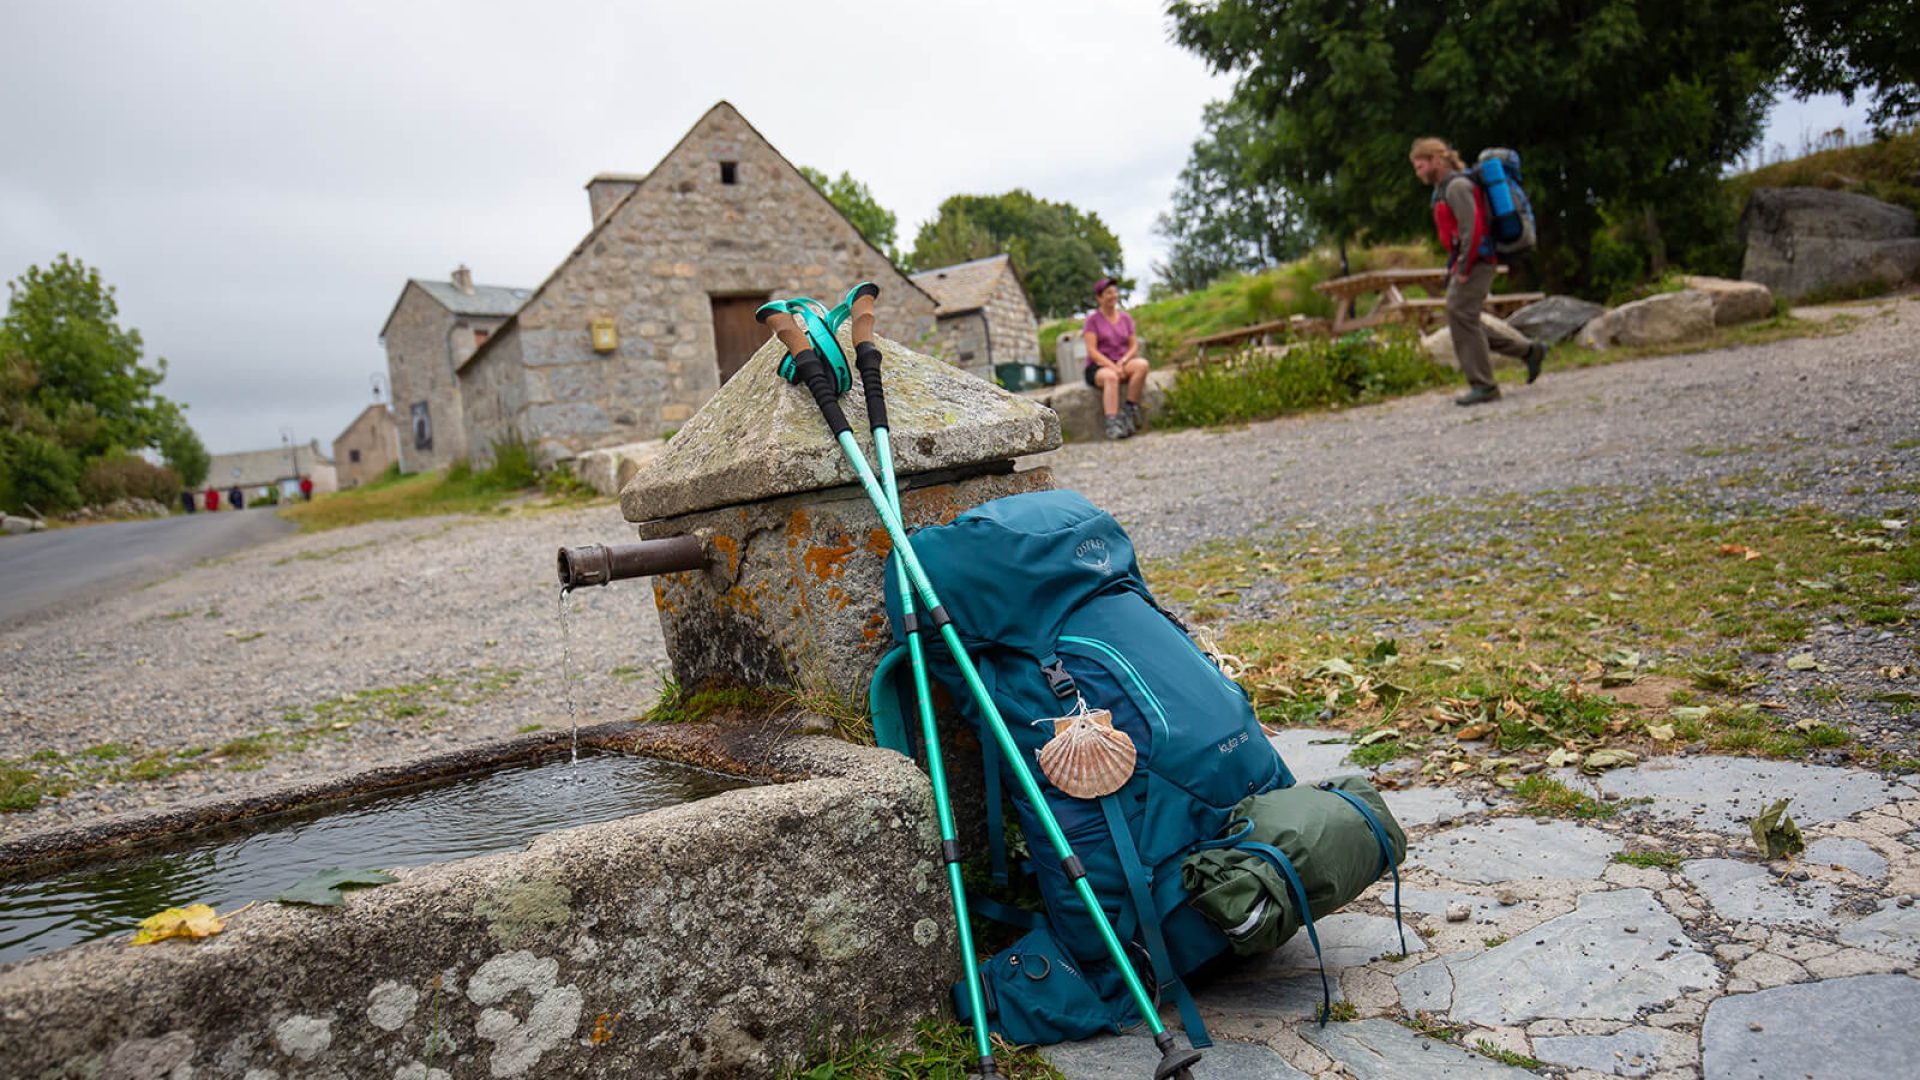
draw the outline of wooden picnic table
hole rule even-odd
[[[1324,281],[1313,286],[1315,290],[1333,298],[1337,302],[1331,330],[1337,334],[1381,324],[1394,319],[1403,319],[1424,327],[1429,318],[1443,316],[1448,272],[1444,267],[1427,268],[1394,268],[1370,271]],[[1488,296],[1485,309],[1494,315],[1502,315],[1545,297],[1543,293],[1511,293]],[[1375,293],[1382,294],[1381,300],[1367,315],[1356,317],[1354,313],[1361,299]],[[1401,290],[1417,287],[1424,289],[1431,296],[1408,299]],[[1507,266],[1496,266],[1496,274],[1506,274]]]
[[[1233,349],[1246,345],[1268,345],[1281,338],[1296,339],[1308,336],[1324,336],[1330,331],[1327,320],[1296,315],[1288,319],[1277,320],[1221,332],[1192,339],[1187,343],[1194,350],[1195,359],[1204,360],[1211,349]]]

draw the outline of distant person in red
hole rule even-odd
[[[310,477],[302,475],[299,481],[299,488],[304,501],[312,501],[313,483]]]
[[[219,510],[219,504],[220,494],[217,489],[210,486],[204,493],[204,499],[205,509],[209,511],[215,511]]]

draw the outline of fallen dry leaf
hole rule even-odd
[[[141,921],[131,943],[135,945],[147,945],[172,938],[201,939],[220,933],[225,927],[225,922],[210,905],[200,903],[181,908],[170,908]]]

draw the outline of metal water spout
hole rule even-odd
[[[682,535],[631,543],[610,545],[594,544],[559,548],[557,558],[557,568],[561,587],[566,591],[581,587],[606,585],[615,580],[704,569],[709,561],[705,547],[697,537]]]

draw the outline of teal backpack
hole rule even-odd
[[[1147,982],[1178,1005],[1192,1046],[1211,1044],[1181,977],[1233,948],[1227,936],[1196,911],[1182,882],[1182,861],[1192,853],[1231,842],[1217,839],[1247,797],[1292,785],[1295,779],[1265,736],[1243,689],[1194,644],[1179,621],[1156,603],[1141,577],[1130,540],[1115,520],[1073,491],[1046,491],[996,499],[913,535],[915,553],[935,583],[984,681],[1108,917]],[[1057,861],[1041,857],[1019,868],[1034,875],[1046,908],[1043,915],[969,896],[972,910],[1028,929],[1020,941],[981,965],[991,1027],[1018,1044],[1049,1044],[1120,1029],[1138,1018],[1092,919]],[[1053,719],[1074,713],[1081,702],[1111,712],[1113,727],[1129,736],[1137,752],[1135,770],[1120,790],[1096,799],[1070,797],[1052,784],[1034,762],[1054,732]],[[948,688],[982,743],[992,873],[998,884],[1009,878],[1000,807],[1009,796],[1024,837],[1046,835],[997,750],[956,667],[928,651],[928,674]],[[889,653],[876,671],[870,695],[878,743],[913,756],[905,717],[915,716],[909,663],[904,646]],[[898,590],[890,558],[884,577],[896,645],[903,641]],[[954,994],[961,1020],[969,1020],[962,984]]]

